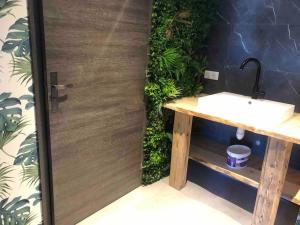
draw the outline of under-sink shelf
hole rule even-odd
[[[259,184],[260,177],[262,165],[263,160],[253,155],[252,154],[246,168],[240,169],[231,169],[225,164],[226,158],[226,150],[227,146],[218,143],[208,139],[198,138],[192,138],[191,142],[189,158],[202,164],[209,168],[226,175],[241,182],[245,183],[253,187],[257,188]],[[289,169],[286,178],[285,183],[282,194],[282,198],[292,202],[300,206],[300,171],[292,169]]]

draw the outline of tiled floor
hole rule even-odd
[[[140,187],[113,203],[78,224],[79,225],[181,225],[185,224],[202,225],[246,225],[250,224],[251,215],[252,214],[227,201],[190,182],[188,182],[186,187],[182,190],[178,191],[168,186],[168,179],[166,178],[152,185],[144,187]]]

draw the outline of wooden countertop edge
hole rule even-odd
[[[300,146],[300,136],[299,138],[295,138],[281,133],[277,131],[273,131],[266,129],[257,128],[253,126],[237,122],[214,116],[209,115],[176,106],[176,101],[184,99],[185,98],[181,98],[181,99],[174,100],[163,105],[163,107],[171,110],[189,115],[201,118],[220,123],[225,124],[231,126],[237,127],[259,134],[264,135],[275,138],[287,141],[295,144],[299,144]],[[296,116],[300,116],[300,113],[295,113],[293,117],[282,124],[283,125],[287,123],[293,118]],[[199,96],[204,96],[207,94],[203,94]],[[193,98],[191,97],[184,97],[187,98]]]

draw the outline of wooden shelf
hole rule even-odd
[[[207,139],[197,138],[192,138],[191,141],[190,153],[189,158],[198,162],[204,165],[209,168],[226,175],[232,178],[247,184],[253,187],[257,188],[259,184],[260,177],[262,165],[262,159],[259,158],[253,155],[251,155],[250,159],[246,168],[240,169],[230,169],[226,164],[226,150],[227,146],[223,145]],[[287,174],[285,183],[282,194],[282,198],[292,202],[300,206],[300,171],[291,169],[290,168]]]

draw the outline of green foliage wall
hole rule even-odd
[[[148,82],[145,88],[145,93],[147,101],[147,117],[148,121],[144,141],[143,183],[148,184],[152,183],[169,174],[170,161],[172,114],[169,112],[162,112],[162,104],[172,99],[184,96],[189,96],[199,94],[202,90],[201,80],[206,66],[205,50],[210,29],[216,15],[217,0],[154,0],[153,4],[152,21],[152,27],[150,41],[149,62],[147,74]]]

